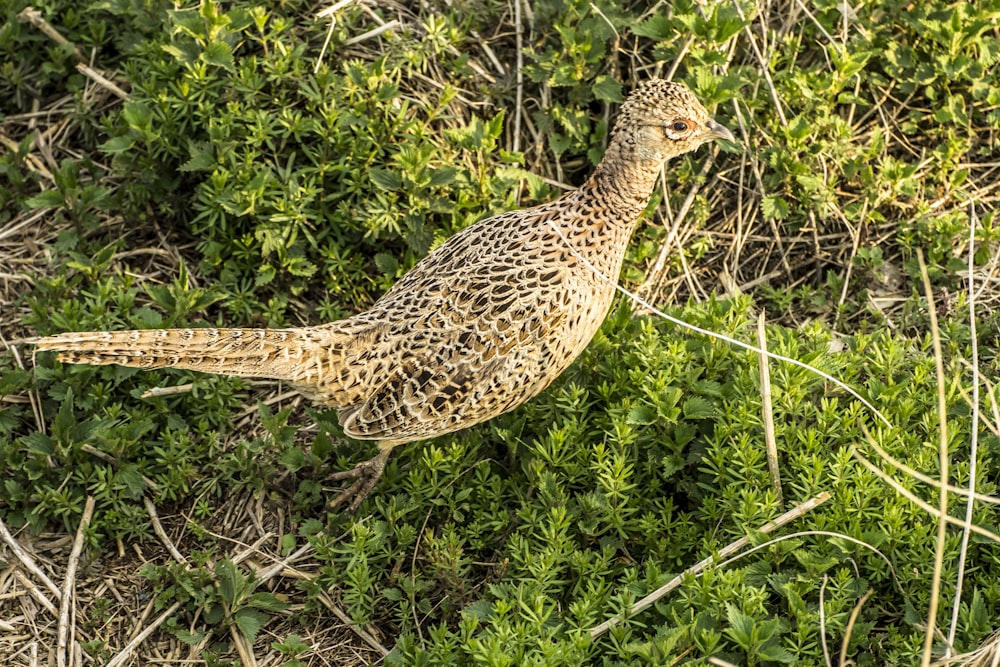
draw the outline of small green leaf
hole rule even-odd
[[[63,206],[65,202],[63,193],[57,189],[53,189],[41,192],[25,200],[25,205],[30,208],[36,209],[41,208],[58,208]]]
[[[230,606],[234,604],[236,600],[238,586],[243,577],[238,571],[234,563],[228,559],[223,559],[216,564],[215,573],[218,578],[219,588],[220,594],[223,600]]]
[[[763,660],[772,661],[787,664],[792,664],[798,661],[796,657],[788,651],[779,645],[775,644],[769,646],[763,647],[757,652],[757,657]]]
[[[294,447],[285,451],[279,458],[280,463],[290,472],[294,473],[301,469],[305,464],[305,456],[301,449]]]
[[[401,175],[397,172],[390,169],[374,167],[369,167],[368,172],[369,177],[375,186],[385,191],[398,191],[402,186],[403,181]]]
[[[133,463],[129,463],[123,465],[115,476],[116,481],[124,486],[126,490],[126,497],[132,500],[137,500],[141,498],[146,489],[146,483],[138,469],[137,465]]]
[[[399,269],[399,260],[394,256],[387,253],[378,253],[373,257],[377,268],[385,275],[389,277],[394,277],[397,273]]]
[[[704,398],[697,396],[692,396],[685,401],[682,407],[682,411],[685,418],[690,419],[707,419],[713,417],[715,412],[714,406],[711,402]]]
[[[648,38],[659,41],[665,40],[672,34],[673,30],[670,23],[670,19],[665,15],[657,14],[631,27],[632,33],[638,36]]]
[[[115,137],[101,144],[99,148],[103,152],[111,155],[116,154],[123,153],[131,149],[136,144],[136,136],[131,133]]]
[[[266,264],[261,266],[257,273],[255,280],[255,285],[260,286],[268,284],[274,280],[277,274],[277,272],[274,266],[270,264]]]
[[[493,604],[489,600],[481,599],[464,606],[463,613],[474,618],[478,621],[485,621],[495,616]]]
[[[429,186],[436,186],[447,185],[453,183],[458,170],[455,166],[446,165],[432,170],[429,181]]]
[[[48,456],[54,454],[55,450],[55,440],[46,434],[37,431],[29,434],[20,439],[20,443],[30,452],[44,456]]]
[[[235,72],[233,53],[229,45],[220,41],[210,43],[201,56],[207,63],[221,67],[231,72]]]
[[[658,418],[657,411],[654,407],[644,404],[640,404],[632,408],[629,413],[627,421],[631,424],[642,425],[647,425],[655,423]]]
[[[184,643],[190,646],[195,646],[204,639],[205,633],[200,631],[190,632],[181,628],[172,631],[175,637]]]
[[[211,625],[216,625],[222,621],[225,616],[225,610],[221,604],[212,604],[205,613],[205,622]]]
[[[733,604],[727,603],[726,607],[727,611],[727,617],[730,627],[725,630],[736,642],[739,646],[745,650],[752,650],[754,622],[753,618],[746,614]]]
[[[311,277],[317,270],[317,266],[304,257],[293,257],[288,259],[284,263],[285,270],[292,275],[302,277]]]
[[[786,201],[780,197],[773,195],[766,195],[761,201],[761,210],[766,220],[783,220],[787,218],[789,213],[789,207]]]
[[[73,429],[77,423],[74,407],[73,393],[68,391],[53,422],[51,428],[51,432],[53,436],[64,441],[68,440]]]
[[[315,438],[311,448],[312,455],[317,458],[323,460],[329,456],[332,450],[332,439],[324,432],[320,432]]]
[[[149,108],[144,104],[137,102],[126,102],[123,106],[122,111],[122,115],[129,127],[135,130],[143,131],[150,126],[152,119],[152,114]]]
[[[188,147],[191,158],[179,167],[180,171],[188,172],[199,171],[212,171],[216,165],[216,159],[214,150],[211,144],[207,142],[198,142],[190,141]]]
[[[255,608],[270,611],[282,611],[288,608],[287,604],[273,594],[265,592],[252,594],[247,604]]]
[[[621,84],[610,76],[600,75],[592,86],[592,91],[596,99],[607,102],[620,103],[624,101]]]
[[[243,608],[236,612],[234,619],[237,627],[240,631],[250,642],[254,641],[258,633],[268,619],[267,615],[254,609],[248,608]]]

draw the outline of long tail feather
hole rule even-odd
[[[35,343],[38,351],[59,351],[58,360],[65,363],[101,365],[114,364],[145,369],[172,367],[220,374],[292,380],[301,380],[305,369],[312,367],[318,352],[315,337],[303,329],[175,329],[102,332],[73,332],[42,338]]]

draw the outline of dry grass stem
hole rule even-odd
[[[976,493],[976,478],[978,470],[978,456],[980,400],[980,384],[977,372],[972,372],[973,386],[971,404],[972,411],[969,460],[969,481],[964,524],[962,534],[951,619],[944,657],[950,656],[957,632],[969,543]],[[972,369],[979,369],[979,358],[976,319],[975,280],[975,232],[978,225],[975,203],[969,202],[969,231],[967,255],[968,280],[968,310]]]
[[[780,475],[778,451],[776,442],[773,412],[769,364],[767,354],[758,354],[762,405],[761,406],[765,440],[768,469],[776,495],[777,504],[783,505],[783,495]],[[762,309],[758,314],[757,327],[757,345],[763,351],[767,351],[767,345],[765,327],[765,313]]]
[[[367,644],[372,648],[379,652],[383,657],[388,655],[391,652],[384,646],[369,632],[363,628],[357,626],[344,611],[340,609],[326,593],[320,593],[318,597],[321,603],[349,628],[353,632]]]
[[[35,27],[57,44],[61,46],[71,44],[68,40],[43,17],[39,11],[30,6],[23,9],[18,15],[19,22],[28,23]],[[86,63],[87,59],[83,55],[76,46],[73,46],[72,55],[79,63]]]
[[[131,657],[136,648],[140,645],[158,628],[178,611],[181,606],[181,602],[175,602],[151,623],[140,632],[113,658],[104,667],[122,667]]]
[[[523,48],[524,30],[522,18],[522,1],[526,2],[528,0],[513,0],[515,29],[516,49],[515,81],[516,85],[514,119],[514,131],[512,149],[515,153],[520,152],[520,147],[524,92],[523,69]]]
[[[143,502],[151,521],[154,532],[159,538],[173,558],[179,563],[185,565],[189,564],[187,559],[181,554],[165,531],[162,524],[159,519],[154,503],[146,496],[143,496]]]
[[[351,46],[372,38],[376,37],[387,31],[397,27],[401,25],[400,21],[393,19],[378,27],[356,36],[345,40],[343,46]]]
[[[873,589],[869,589],[858,601],[854,606],[849,617],[841,647],[840,655],[838,665],[842,667],[848,665],[847,654],[853,630],[862,608],[873,593]]]
[[[24,575],[21,571],[16,569],[14,572],[14,576],[23,587],[54,617],[58,615],[58,609],[33,582]]]
[[[715,161],[715,153],[713,150],[702,164],[698,178],[690,189],[684,201],[676,214],[669,216],[671,223],[667,236],[662,243],[657,258],[642,284],[636,292],[648,299],[654,299],[661,289],[667,267],[667,261],[672,253],[677,252],[679,260],[684,261],[684,250],[679,234],[684,219],[688,213],[702,184],[709,173]],[[664,202],[670,201],[666,191],[666,181],[661,178],[661,186],[664,190]],[[694,281],[689,279],[689,286],[694,289]]]
[[[112,81],[96,70],[83,63],[79,63],[76,69],[100,86],[126,102],[129,100],[129,94]]]
[[[876,466],[859,452],[856,447],[852,447],[850,453],[871,471],[892,487],[899,493],[928,513],[940,519],[942,515],[939,509],[927,503],[905,488],[897,481]],[[1000,543],[1000,535],[974,524],[968,528],[973,532],[992,541]],[[944,520],[948,523],[961,527],[965,525],[963,521],[944,513]]]
[[[968,653],[952,656],[945,656],[933,663],[933,667],[1000,667],[1000,629],[994,633],[976,649]]]
[[[824,574],[819,593],[819,622],[820,642],[826,667],[831,667],[829,652],[826,635],[826,623],[825,600],[825,594],[829,578],[827,574]]]
[[[140,398],[144,399],[189,393],[193,390],[195,384],[191,383],[184,384],[166,387],[154,387],[141,394]]]
[[[878,454],[879,458],[911,477],[936,488],[941,489],[941,482],[901,462],[893,457],[878,444],[866,426],[862,425],[862,429],[865,433],[869,446]],[[1000,497],[990,496],[973,491],[972,499],[991,504],[1000,504]],[[948,492],[969,498],[970,490],[949,484],[946,488]]]
[[[0,518],[0,538],[11,550],[25,568],[48,588],[60,601],[63,593],[41,569],[10,532],[5,523]]]
[[[62,590],[58,624],[56,660],[59,667],[73,664],[71,652],[74,648],[68,644],[73,630],[71,626],[71,612],[76,601],[75,588],[76,574],[83,547],[85,532],[93,517],[95,506],[95,500],[93,496],[87,496],[84,508],[70,554]]]
[[[229,626],[229,634],[234,644],[241,659],[241,663],[242,667],[257,667],[256,657],[248,641],[234,624]]]
[[[692,566],[676,577],[632,605],[626,613],[621,616],[611,618],[589,630],[590,637],[596,638],[625,619],[637,614],[680,586],[685,576],[694,575],[716,564],[717,560],[716,556],[710,556]],[[767,534],[813,510],[831,497],[829,493],[824,492],[815,497],[797,505],[774,520],[758,528],[755,532]],[[750,545],[750,537],[742,537],[717,552],[718,558],[726,558]]]
[[[28,392],[28,400],[32,410],[36,428],[41,433],[47,433],[46,423],[42,413],[41,402],[37,388]],[[0,342],[9,350],[17,365],[22,370],[26,369],[19,351],[16,345],[10,345],[0,334]]]
[[[758,45],[756,36],[751,29],[749,22],[743,29],[748,42],[758,61],[759,69],[765,80],[776,112],[780,119],[782,124],[787,127],[788,123],[781,100],[771,76],[768,61]],[[742,21],[747,21],[746,17],[739,2],[734,1],[733,5]]]
[[[929,667],[931,660],[937,613],[939,602],[941,582],[948,516],[947,512],[948,494],[948,467],[949,461],[947,427],[947,410],[943,357],[935,303],[928,273],[921,249],[917,247],[917,257],[927,303],[935,362],[939,427],[939,465],[941,480],[939,491],[938,522],[934,564],[931,585],[931,592],[928,608],[927,626],[921,663],[922,667]],[[970,529],[972,524],[967,524],[965,529]]]
[[[314,550],[313,546],[307,543],[285,558],[271,566],[256,573],[258,583],[261,584],[282,573],[294,563],[312,554]]]
[[[738,667],[737,665],[716,657],[711,655],[708,659],[709,664],[714,665],[718,667]]]
[[[363,0],[338,0],[338,1],[316,13],[316,18],[321,19],[333,15],[341,9],[350,5],[365,1]]]

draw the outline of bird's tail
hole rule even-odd
[[[37,351],[59,351],[57,359],[65,363],[103,365],[113,364],[143,369],[178,368],[219,374],[301,381],[315,368],[321,356],[327,356],[333,351],[327,345],[326,355],[321,355],[319,341],[311,329],[227,329],[199,328],[97,332],[73,332],[42,338],[36,341]]]

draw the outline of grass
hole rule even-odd
[[[5,465],[0,511],[4,527],[0,589],[0,649],[23,666],[77,644],[85,665],[191,660],[208,664],[543,664],[804,664],[912,665],[966,652],[955,664],[988,664],[1000,603],[994,503],[973,503],[974,534],[936,526],[938,490],[876,454],[872,441],[911,469],[968,487],[974,430],[972,350],[981,376],[977,492],[995,494],[997,241],[1000,4],[864,0],[845,13],[843,2],[597,2],[345,4],[318,18],[316,5],[112,0],[85,5],[45,0],[33,20],[12,0],[0,30],[0,340],[0,456]],[[849,384],[887,416],[886,426],[850,394],[804,368],[770,361],[770,407],[763,400],[758,355],[647,315],[624,297],[581,359],[540,398],[481,427],[401,449],[356,516],[327,512],[328,474],[371,456],[370,445],[345,440],[334,418],[277,385],[179,372],[64,366],[30,352],[30,337],[68,330],[199,325],[283,326],[324,322],[363,309],[437,243],[482,216],[546,200],[581,182],[601,154],[618,103],[636,81],[667,74],[687,82],[744,144],[671,162],[631,247],[621,282],[675,317],[749,343],[763,310],[768,350],[803,361]],[[684,572],[742,538],[755,548],[695,576]],[[787,510],[825,493],[829,499],[766,536],[760,529]],[[782,499],[767,468],[765,411],[773,418]],[[634,604],[680,575],[680,584],[639,612]],[[951,516],[964,517],[967,500],[953,490],[943,499]],[[931,295],[924,292],[917,251],[923,251]],[[626,619],[600,634],[591,630],[615,616]]]

